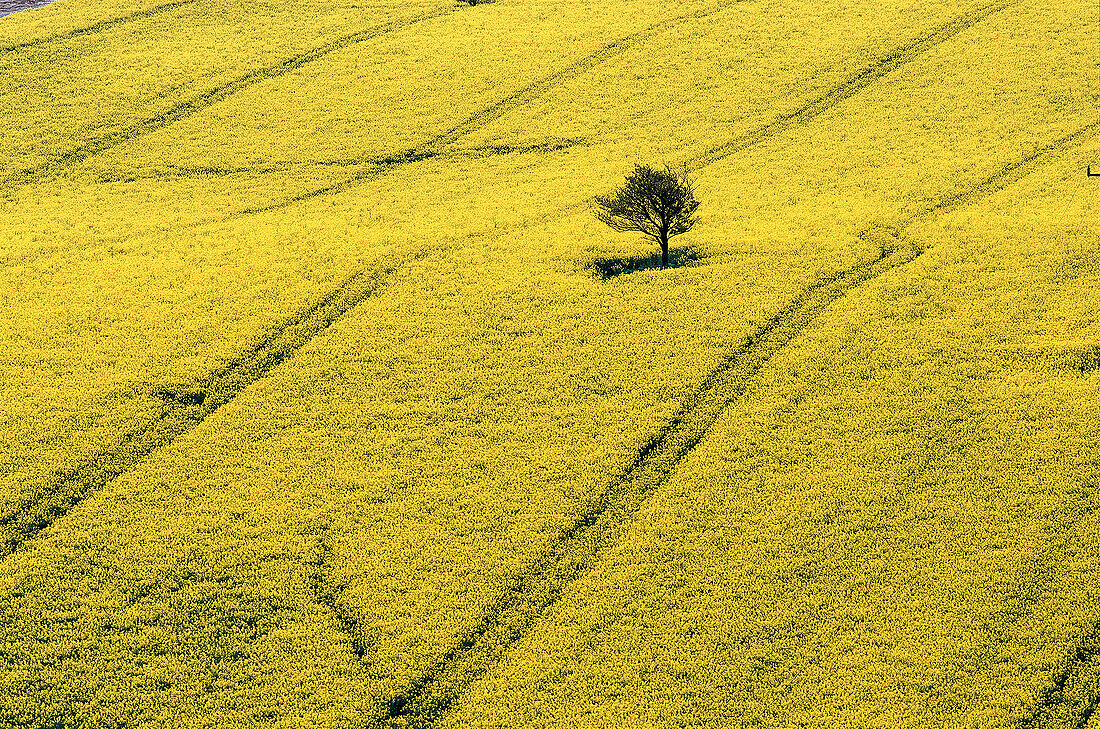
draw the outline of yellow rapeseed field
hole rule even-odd
[[[65,0],[0,18],[0,727],[1088,727],[1100,719],[1100,513],[1097,388],[1100,383],[1100,181],[1084,177],[1084,164],[1100,161],[1096,8],[1081,0],[698,0],[662,6],[625,0],[273,2]],[[598,224],[586,201],[620,183],[635,162],[686,165],[697,182],[701,222],[673,243],[673,268],[656,269],[651,246]]]

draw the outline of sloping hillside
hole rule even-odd
[[[1083,166],[1100,158],[1095,8],[1083,1],[711,0],[660,6],[629,1],[259,3],[65,1],[0,19],[0,727],[19,727],[570,727],[677,726],[1100,727],[1100,500],[1098,195]],[[697,181],[702,221],[674,243],[673,269],[648,266],[651,249],[596,222],[586,201],[619,183],[635,162],[686,164]]]

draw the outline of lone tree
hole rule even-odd
[[[697,220],[694,214],[700,203],[694,198],[694,186],[685,169],[677,174],[666,165],[664,171],[641,165],[635,165],[635,169],[622,186],[606,197],[598,196],[594,197],[595,217],[615,230],[621,232],[639,232],[651,238],[662,247],[662,269],[668,266],[668,238],[690,230]]]

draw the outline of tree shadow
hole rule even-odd
[[[604,256],[593,259],[588,265],[599,278],[605,280],[640,271],[661,268],[662,256],[659,250],[645,254]],[[683,248],[670,248],[668,269],[693,265],[704,257],[700,250],[690,247]]]

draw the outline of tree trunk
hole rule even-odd
[[[662,270],[668,267],[668,240],[667,235],[662,235],[660,241],[659,240],[662,250]]]

